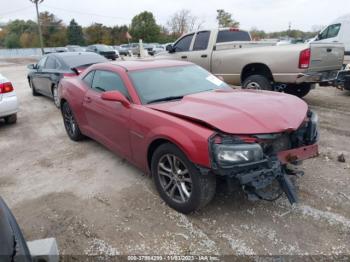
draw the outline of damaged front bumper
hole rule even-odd
[[[298,202],[297,195],[293,184],[290,179],[290,175],[297,175],[302,172],[297,172],[290,168],[292,164],[296,165],[300,163],[304,160],[318,156],[318,147],[317,143],[318,139],[317,115],[310,111],[308,114],[308,121],[297,130],[292,133],[286,134],[258,135],[254,137],[258,140],[253,143],[259,143],[264,149],[264,156],[260,161],[249,162],[237,164],[227,167],[220,166],[213,156],[212,170],[210,172],[223,177],[236,180],[247,194],[249,199],[256,199],[273,200],[277,198],[284,192],[291,204]],[[234,138],[230,141],[221,141],[220,143],[241,143]],[[216,143],[214,138],[211,142]]]

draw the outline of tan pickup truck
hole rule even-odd
[[[174,59],[191,61],[201,66],[216,75],[221,77],[228,83],[234,85],[240,85],[244,88],[254,88],[258,89],[282,91],[302,97],[308,93],[315,83],[331,81],[336,78],[338,70],[340,70],[342,66],[344,55],[344,45],[336,43],[319,43],[315,42],[302,44],[296,44],[276,46],[277,43],[261,41],[252,41],[250,34],[246,31],[237,29],[223,28],[224,29],[203,30],[187,34],[178,39],[173,45],[167,46],[167,52],[162,52],[155,56],[155,59]]]

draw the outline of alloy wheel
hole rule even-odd
[[[160,159],[158,163],[157,171],[159,176],[161,186],[166,194],[174,201],[178,203],[185,203],[190,199],[192,191],[192,180],[188,169],[184,163],[176,156],[172,154],[164,154]]]
[[[63,114],[64,122],[66,129],[71,137],[75,135],[76,129],[77,128],[75,119],[69,106],[66,102],[63,106],[63,111],[62,109]]]

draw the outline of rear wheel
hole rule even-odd
[[[289,94],[297,96],[301,98],[305,96],[310,92],[311,88],[311,84],[307,83],[303,83],[301,84],[288,84],[286,88],[285,87],[284,92]]]
[[[77,122],[69,105],[68,102],[64,102],[61,108],[62,116],[63,116],[64,124],[66,131],[69,137],[74,141],[78,141],[83,139],[84,137],[80,130]]]
[[[183,152],[173,144],[166,143],[157,148],[152,157],[151,168],[156,187],[161,197],[169,206],[182,213],[190,213],[203,207],[209,203],[215,195],[216,183],[216,178],[213,174],[202,175],[192,162],[188,160]]]
[[[32,95],[35,96],[39,96],[40,95],[36,90],[34,85],[31,79],[29,79],[29,83],[30,87],[32,90]]]
[[[15,124],[17,121],[17,114],[13,114],[4,118],[6,124]]]
[[[58,89],[57,85],[53,85],[52,90],[53,99],[55,104],[57,108],[60,108],[60,101],[58,93]]]
[[[273,89],[270,80],[266,77],[262,75],[252,75],[250,76],[249,76],[244,80],[242,84],[242,88],[247,89],[251,89],[266,90],[270,91]]]

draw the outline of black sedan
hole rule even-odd
[[[86,51],[89,52],[94,52],[103,56],[107,58],[108,59],[116,60],[118,57],[118,55],[111,46],[109,46],[102,44],[94,44],[96,45],[91,45],[86,48]]]
[[[108,60],[102,56],[94,53],[82,52],[64,52],[62,53],[53,53],[45,55],[41,58],[37,64],[32,64],[28,65],[29,72],[27,77],[34,96],[36,96],[40,94],[48,97],[53,98],[56,106],[59,107],[60,103],[57,90],[59,81],[64,77],[70,77],[78,75],[89,66],[96,63],[106,62]]]

